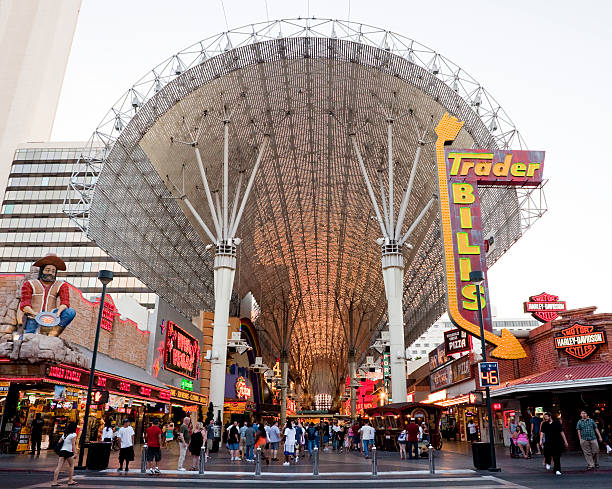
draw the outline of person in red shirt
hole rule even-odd
[[[72,321],[76,315],[76,311],[70,307],[69,296],[69,287],[65,282],[56,280],[57,270],[66,271],[66,266],[62,259],[54,255],[48,255],[35,262],[34,266],[39,267],[38,279],[25,281],[21,290],[21,302],[20,309],[24,314],[23,322],[25,333],[35,333],[40,329],[40,333],[46,333],[50,336],[58,336]],[[60,324],[50,327],[40,326],[34,317],[41,312],[51,312],[57,316]]]
[[[411,461],[413,458],[413,448],[414,450],[414,456],[417,460],[419,456],[418,450],[419,434],[420,433],[419,426],[416,424],[414,419],[411,419],[409,423],[406,427],[407,436],[406,437],[407,445],[408,457]]]
[[[153,423],[150,427],[146,429],[145,436],[145,440],[147,444],[147,451],[146,456],[149,467],[149,474],[160,474],[160,471],[158,467],[158,463],[161,459],[162,454],[161,451],[161,443],[162,431],[158,425],[160,421],[156,418],[153,418],[152,423]]]

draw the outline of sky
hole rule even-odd
[[[612,15],[612,2],[582,1],[446,1],[426,2],[379,0],[360,1],[195,0],[83,0],[53,132],[53,141],[87,140],[109,108],[133,83],[164,59],[201,39],[232,28],[259,21],[310,16],[362,22],[396,32],[425,44],[461,66],[494,95],[520,130],[530,149],[546,151],[545,171],[548,212],[489,270],[490,302],[499,317],[526,317],[521,305],[530,296],[546,291],[566,301],[569,309],[597,305],[600,312],[612,312],[612,297],[608,288],[612,271],[612,174],[608,157],[602,152],[610,139],[612,104],[610,96],[612,33],[607,24]]]

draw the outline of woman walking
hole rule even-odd
[[[406,449],[407,435],[407,431],[404,429],[400,434],[398,437],[398,442],[400,455],[400,459],[406,459]]]
[[[261,457],[265,460],[268,465],[270,461],[265,449],[267,443],[267,436],[264,424],[260,424],[256,433],[255,450],[261,447]]]
[[[203,424],[200,422],[196,422],[194,430],[191,435],[191,441],[189,445],[189,450],[192,456],[192,465],[191,470],[193,471],[198,470],[199,466],[199,459],[202,447],[204,443]]]
[[[68,464],[68,485],[77,485],[77,482],[73,481],[76,447],[76,423],[72,422],[67,427],[63,435],[58,442],[62,444],[61,448],[58,454],[59,458],[57,466],[54,472],[53,481],[51,486],[61,486],[58,482],[59,474],[65,464]]]
[[[174,432],[175,426],[174,424],[171,420],[167,425],[165,433],[165,444],[166,448],[170,449],[171,447],[171,443],[174,439]]]

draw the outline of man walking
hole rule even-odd
[[[158,425],[160,421],[156,418],[153,418],[151,426],[145,430],[145,440],[147,444],[147,450],[146,457],[149,468],[149,474],[153,475],[156,474],[161,474],[158,465],[162,455],[161,450],[162,432]]]
[[[215,436],[215,429],[214,420],[210,419],[208,426],[206,427],[207,439],[206,443],[207,445],[207,450],[206,450],[208,454],[212,452],[213,445]]]
[[[374,445],[375,430],[371,425],[370,427],[369,421],[365,421],[364,425],[360,428],[359,433],[360,431],[363,446],[364,456],[366,459],[369,458],[369,447]]]
[[[556,419],[554,420],[549,412],[545,412],[544,415],[544,420],[541,426],[540,437],[540,444],[543,444],[545,459],[545,465],[547,470],[550,470],[551,466],[551,457],[554,463],[554,467],[553,469],[556,475],[562,475],[560,461],[562,442],[566,449],[568,448],[568,443],[560,422]]]
[[[273,425],[270,427],[268,435],[270,443],[270,447],[272,451],[272,461],[278,461],[277,454],[280,441],[280,430],[278,425],[278,421],[275,421]]]
[[[125,461],[125,472],[128,472],[128,463],[134,460],[134,441],[135,433],[133,428],[131,427],[129,419],[125,418],[123,422],[123,426],[118,431],[116,435],[120,440],[120,446],[119,461],[120,465],[118,471],[120,473],[123,469],[123,464]]]
[[[411,419],[409,423],[406,427],[406,440],[407,444],[406,448],[408,452],[408,456],[409,460],[413,460],[413,452],[414,454],[414,458],[418,459],[419,455],[418,445],[420,430],[414,419]]]
[[[530,421],[531,433],[531,447],[534,454],[539,452],[538,448],[540,436],[541,418],[535,414],[535,411],[532,416]]]
[[[184,461],[191,438],[191,417],[186,416],[183,421],[179,429],[179,449],[178,470],[181,471],[187,471],[183,466]]]
[[[587,465],[587,470],[592,470],[599,467],[599,445],[597,440],[602,441],[602,437],[594,420],[590,418],[585,410],[582,410],[580,414],[581,418],[577,423],[576,429],[580,443]]]
[[[31,426],[31,455],[37,454],[39,457],[41,448],[42,434],[44,425],[44,421],[41,416],[41,412],[37,412]]]

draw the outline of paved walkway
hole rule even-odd
[[[446,442],[441,452],[436,452],[435,459],[436,474],[460,474],[468,472],[473,473],[473,465],[470,445],[462,442]],[[367,460],[358,452],[339,453],[320,451],[319,468],[320,473],[365,474],[372,472],[371,460]],[[57,463],[57,457],[53,451],[43,451],[38,458],[25,454],[0,456],[0,471],[52,471]],[[378,451],[378,472],[390,472],[411,473],[415,475],[429,473],[428,458],[416,460],[400,460],[397,452]],[[545,472],[542,457],[537,455],[530,459],[510,459],[508,449],[498,448],[496,452],[498,464],[504,474],[531,474]],[[255,473],[255,464],[244,461],[231,461],[227,450],[223,449],[218,453],[212,453],[206,466],[206,472],[215,473],[237,473],[242,475]],[[279,452],[279,461],[268,464],[262,463],[262,473],[285,474],[312,474],[313,464],[308,455],[299,459],[298,463],[288,467],[281,465],[284,460]],[[164,473],[188,476],[196,476],[197,472],[177,472],[178,446],[174,443],[170,449],[164,449],[159,467]],[[585,471],[586,465],[581,452],[564,453],[561,462],[564,473],[575,473]],[[141,446],[136,447],[136,459],[130,465],[130,476],[140,474]],[[612,472],[612,457],[602,453],[600,457],[600,472]],[[118,467],[118,452],[111,452],[109,467],[104,473],[115,472]],[[187,455],[184,465],[187,470],[191,468],[191,456]]]

